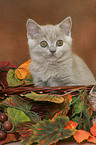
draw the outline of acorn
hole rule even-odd
[[[13,127],[12,123],[8,120],[4,122],[3,125],[4,130],[9,131],[11,131]]]
[[[0,122],[4,123],[7,119],[8,121],[8,118],[6,114],[4,113],[0,113]]]
[[[2,130],[0,130],[0,140],[5,140],[7,138],[7,134],[6,131]]]

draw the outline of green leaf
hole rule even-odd
[[[64,129],[65,126],[69,121],[68,117],[64,116],[61,117],[59,116],[51,120],[44,120],[32,126],[34,127],[33,130],[33,134],[31,138],[29,140],[29,144],[36,142],[38,142],[38,144],[43,145],[41,144],[46,145],[47,145],[57,142],[59,140],[61,140],[69,137],[73,135],[74,133],[75,135],[76,130],[74,129]]]
[[[4,105],[10,107],[16,108],[21,110],[25,112],[29,112],[32,106],[32,104],[29,104],[29,103],[18,96],[14,95],[14,96],[8,98],[1,103]]]
[[[27,75],[23,81],[25,82],[23,83],[27,85],[28,84],[32,84],[33,83],[33,79],[32,75]]]
[[[34,92],[32,92],[28,94],[25,94],[26,97],[32,99],[36,101],[48,101],[56,103],[62,103],[64,100],[63,96],[62,96],[55,94],[51,95],[53,94],[38,94]]]
[[[81,112],[82,110],[82,102],[79,102],[77,101],[74,106],[74,112],[72,116],[72,117],[77,114]]]
[[[16,74],[15,75],[15,70],[17,69],[10,69],[7,74],[7,81],[9,86],[13,86],[22,85],[24,84],[24,81],[19,79],[18,78]]]
[[[11,121],[15,126],[19,123],[26,122],[26,121],[30,121],[30,119],[23,111],[13,108],[8,107],[7,110],[7,114]]]
[[[10,69],[7,74],[7,81],[9,86],[15,86],[22,85],[26,84],[26,85],[31,83],[32,85],[33,81],[32,75],[28,75],[24,78],[26,79],[19,79],[17,76],[15,70],[17,69]]]
[[[40,119],[39,117],[35,112],[31,111],[26,114],[30,117],[30,119],[31,121],[37,123],[41,120]]]

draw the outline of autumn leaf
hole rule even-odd
[[[7,81],[9,86],[13,86],[22,85],[24,84],[24,80],[22,80],[18,79],[18,78],[15,72],[15,69],[10,69],[7,74]]]
[[[8,107],[7,110],[7,114],[13,124],[16,125],[22,122],[26,122],[31,120],[30,119],[23,111],[13,108]]]
[[[17,131],[20,135],[20,139],[23,145],[27,145],[28,142],[28,145],[29,145],[29,140],[32,135],[33,137],[33,130],[32,125],[35,123],[33,122],[26,122],[22,123],[19,123],[16,127],[16,133]]]
[[[1,103],[6,106],[15,108],[21,110],[25,112],[29,112],[32,106],[33,105],[29,103],[18,96],[17,95],[13,95],[15,96],[12,96],[6,99]]]
[[[38,94],[34,92],[32,92],[28,94],[25,94],[26,97],[34,100],[35,101],[48,101],[56,103],[61,103],[65,100],[64,99],[62,96],[55,94]]]
[[[66,128],[75,129],[77,127],[78,123],[73,121],[69,121],[65,127],[63,128],[66,129]]]
[[[77,130],[77,131],[73,136],[75,140],[79,143],[83,141],[88,139],[90,135],[90,133],[86,131],[82,130]]]
[[[31,74],[29,75],[28,73],[24,79],[19,79],[16,73],[16,69],[10,69],[7,74],[7,81],[9,86],[15,86],[27,84],[25,85],[30,84],[34,83],[33,82],[33,79]]]
[[[40,144],[38,145],[47,145],[55,143],[59,140],[61,140],[67,138],[68,138],[74,134],[75,134],[76,130],[74,129],[72,129],[68,128],[64,129],[65,125],[67,124],[69,120],[68,117],[64,116],[58,116],[51,120],[45,120],[41,121],[38,123],[32,126],[34,127],[33,130],[33,135],[29,140],[30,143],[37,142]]]
[[[30,74],[29,66],[31,61],[29,58],[29,60],[20,65],[15,71],[16,74],[19,79],[24,79],[27,75],[31,75]]]
[[[95,122],[91,128],[90,127],[90,131],[94,137],[95,135],[96,137],[96,124]]]
[[[8,86],[6,78],[8,70],[12,68],[16,68],[14,65],[8,62],[0,62],[0,85],[3,87]]]
[[[0,145],[11,142],[16,141],[18,141],[18,139],[16,135],[15,136],[15,132],[14,134],[7,134],[7,138],[5,140],[1,141],[0,140]]]
[[[23,114],[25,113],[27,116],[28,117],[30,118],[30,121],[33,121],[37,123],[39,121],[39,117],[35,112],[31,111],[30,111],[32,106],[33,105],[28,102],[24,100],[20,97],[16,95],[12,96],[3,101],[2,104],[8,107],[12,107],[13,108],[14,115],[18,114],[17,115],[17,121],[19,119],[20,121],[20,117],[18,118],[19,113],[20,113],[24,116]],[[11,114],[9,111],[9,115],[12,115],[13,113],[12,112],[12,108],[11,110]],[[14,107],[16,110],[15,111],[17,112],[14,112]],[[23,113],[19,111],[21,111],[25,112]],[[13,115],[13,119],[14,121],[14,117]],[[15,121],[16,123],[16,120]]]
[[[90,135],[88,139],[86,140],[88,141],[96,144],[96,137]]]

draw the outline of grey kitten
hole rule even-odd
[[[68,17],[65,19],[60,23],[56,25],[48,25],[42,26],[38,24],[34,21],[32,19],[28,19],[26,26],[27,26],[27,35],[29,48],[31,60],[30,68],[31,74],[32,72],[33,79],[35,86],[50,86],[52,87],[57,86],[61,86],[80,85],[84,85],[95,84],[95,79],[92,73],[85,63],[80,57],[75,54],[73,54],[71,47],[72,47],[72,43],[71,32],[72,22],[71,17]]]

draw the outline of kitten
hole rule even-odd
[[[41,26],[31,19],[28,20],[26,25],[27,27],[27,35],[29,48],[31,60],[30,68],[31,74],[32,72],[33,79],[35,86],[52,86],[50,87],[59,86],[63,86],[80,85],[84,85],[95,84],[95,82],[96,82],[94,77],[90,70],[82,59],[78,56],[72,52],[72,43],[71,32],[72,22],[71,17],[68,17],[65,19],[60,23],[56,25],[49,25]]]

